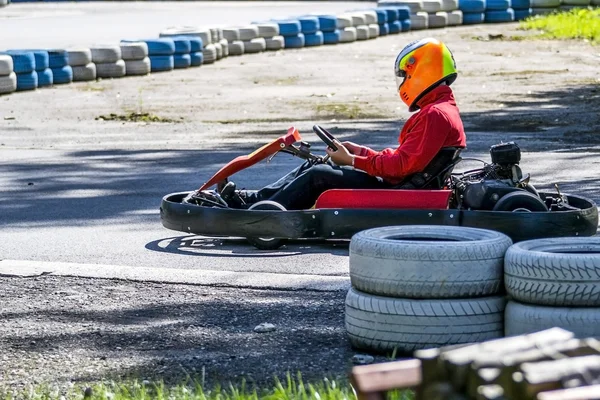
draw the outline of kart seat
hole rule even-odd
[[[416,173],[407,177],[399,184],[393,187],[396,189],[442,189],[446,186],[454,167],[463,159],[459,156],[463,148],[459,147],[443,147],[422,172]]]

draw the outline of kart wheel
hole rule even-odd
[[[539,193],[535,187],[535,186],[531,184],[527,184],[523,189],[530,193],[534,195],[539,198]]]
[[[503,196],[496,204],[493,209],[493,211],[520,212],[547,212],[548,208],[544,202],[538,197],[526,191],[515,191]]]
[[[250,237],[246,237],[247,241],[255,247],[261,250],[275,250],[281,247],[285,243],[285,239],[272,238]],[[264,201],[260,201],[251,205],[247,210],[271,210],[286,211],[285,207],[278,203],[273,201],[266,200]]]

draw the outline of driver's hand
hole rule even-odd
[[[334,140],[334,143],[337,147],[337,151],[333,151],[331,148],[327,147],[326,150],[327,153],[335,164],[341,166],[348,165],[352,165],[353,156],[347,148],[342,143],[337,140]]]
[[[359,155],[362,149],[362,146],[359,145],[349,141],[344,141],[346,142],[342,142],[342,144],[351,154],[355,155]]]

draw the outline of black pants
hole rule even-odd
[[[304,163],[274,183],[263,188],[256,193],[255,201],[270,200],[279,203],[289,210],[299,210],[312,208],[320,194],[329,189],[378,189],[389,188],[391,185],[364,172],[348,167],[341,167],[328,164],[320,164],[311,167],[308,163]]]

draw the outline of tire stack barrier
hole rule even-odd
[[[150,74],[151,68],[151,63],[148,54],[148,45],[144,42],[121,42],[120,46],[122,58],[125,64],[126,76],[137,76]]]
[[[251,53],[257,53],[262,52],[266,50],[266,41],[264,37],[259,37],[259,27],[256,25],[247,25],[239,28],[239,33],[240,39],[243,43],[244,47],[244,54]]]
[[[268,51],[275,51],[283,49],[285,45],[284,37],[279,34],[279,25],[275,23],[270,23],[254,23],[258,28],[258,37],[265,39],[265,49]]]
[[[356,28],[352,24],[352,18],[348,15],[338,15],[337,18],[337,27],[340,31],[340,38],[339,43],[348,43],[353,42],[357,40],[357,32]]]
[[[462,25],[463,17],[462,11],[459,9],[458,0],[442,0],[442,7],[441,11],[447,13],[448,17],[448,26],[455,26]]]
[[[167,39],[180,36],[186,36],[198,37],[202,40],[203,46],[202,54],[203,52],[203,64],[212,64],[220,58],[217,50],[224,51],[220,42],[218,48],[213,43],[213,37],[218,38],[223,32],[217,28],[213,28],[213,30],[194,27],[170,27],[159,33],[159,37],[162,39]],[[151,51],[149,45],[149,54],[152,56]],[[150,56],[151,62],[152,64],[152,58]],[[161,55],[166,56],[166,53]],[[164,65],[166,69],[166,63]],[[172,56],[174,53],[174,49],[173,51]],[[168,69],[163,70],[167,71]]]
[[[96,66],[96,78],[119,78],[126,75],[126,67],[125,62],[122,58],[121,48],[117,45],[103,45],[101,46],[91,47],[92,61]]]
[[[190,41],[190,48],[191,50],[190,55],[191,67],[197,67],[202,65],[204,57],[203,52],[203,42],[201,38],[197,36],[182,36]],[[227,54],[229,54],[228,46],[221,44],[222,47]],[[226,41],[225,39],[221,39]]]
[[[311,47],[320,46],[324,44],[324,37],[323,33],[320,28],[319,18],[315,16],[303,16],[298,19],[301,25],[301,31],[304,36],[305,42],[305,47]]]
[[[545,15],[550,14],[556,11],[560,6],[562,0],[531,0],[532,15]]]
[[[514,10],[511,7],[511,0],[486,0],[485,23],[498,23],[511,22],[515,20]]]
[[[13,60],[11,56],[6,54],[0,54],[0,95],[4,94],[8,94],[16,91],[17,87],[17,79],[16,75],[14,71],[14,67]]]
[[[224,39],[228,41],[229,56],[239,56],[244,54],[244,43],[240,39],[239,29],[232,27],[230,28],[223,28],[223,35]]]
[[[506,335],[518,335],[557,326],[573,332],[577,338],[592,337],[600,338],[600,256],[600,237],[568,237],[564,238],[541,239],[519,242],[509,248],[506,254],[504,272],[506,290],[511,298],[506,309]]]
[[[444,226],[402,226],[371,229],[354,234],[350,244],[350,275],[352,287],[347,295],[345,324],[351,344],[355,347],[380,352],[397,350],[402,353],[444,345],[478,342],[503,337],[505,300],[502,294],[503,261],[505,252],[512,242],[508,236],[494,231],[472,228]]]
[[[284,38],[284,46],[286,49],[291,48],[303,48],[305,45],[305,39],[304,35],[301,30],[302,30],[301,24],[299,20],[279,20],[274,22],[278,24],[280,33]]]
[[[352,25],[356,30],[356,40],[365,40],[369,39],[370,35],[369,28],[367,24],[365,13],[355,12],[348,14],[352,21]]]
[[[73,79],[73,72],[72,68],[69,64],[69,56],[67,51],[62,49],[55,49],[51,50],[48,50],[49,58],[49,66],[52,71],[53,75],[53,84],[67,84],[72,83]]]
[[[142,41],[146,43],[148,50],[148,57],[150,60],[151,72],[163,72],[172,71],[174,68],[174,63],[175,45],[171,37],[161,37],[157,39],[147,39]],[[132,42],[130,41],[122,41],[125,42]]]
[[[213,45],[215,54],[215,61],[219,60],[224,57],[227,57],[229,53],[228,44],[226,42],[224,47],[222,40],[223,39],[222,32],[222,28],[218,27],[212,27],[207,30],[210,36],[211,45]],[[211,54],[208,54],[210,50],[208,49],[206,57],[211,59]]]
[[[531,16],[532,14],[531,4],[531,0],[511,0],[511,7],[514,12],[514,20],[519,21],[523,20]]]
[[[10,50],[5,52],[12,57],[13,65],[13,69],[16,74],[16,78],[17,82],[16,87],[16,91],[35,90],[38,86],[38,80],[37,73],[35,70],[35,58],[33,53],[24,51],[14,50]]]
[[[382,8],[375,8],[377,9],[372,9],[376,12],[377,16],[377,22],[379,26],[379,34],[380,36],[384,36],[389,35],[390,31],[387,12]]]
[[[79,49],[71,49],[67,50],[68,62],[72,69],[73,81],[91,81],[96,79],[96,65],[92,61],[92,54],[90,49],[86,48],[81,48]]]
[[[47,50],[26,50],[30,51],[34,54],[35,64],[35,70],[37,75],[38,83],[38,88],[47,87],[53,85],[53,75],[52,71],[49,67],[49,56]]]
[[[427,28],[442,28],[447,27],[448,23],[448,13],[442,10],[442,0],[423,0],[422,2],[423,6],[422,11],[428,14],[427,19]]]
[[[319,23],[320,28],[323,33],[323,44],[328,45],[338,44],[340,40],[340,32],[337,26],[337,17],[333,15],[318,15]]]
[[[191,55],[190,57],[191,49],[191,43],[187,38],[183,37],[174,37],[170,39],[172,39],[174,43],[175,49],[174,56],[174,69],[183,69],[191,67]]]
[[[364,19],[368,36],[367,39],[374,39],[380,36],[380,27],[378,21],[379,17],[376,11],[371,9],[365,10],[355,10],[353,13],[364,16]]]
[[[463,14],[463,25],[478,24],[483,23],[485,19],[486,0],[459,0],[459,10],[461,10]]]

